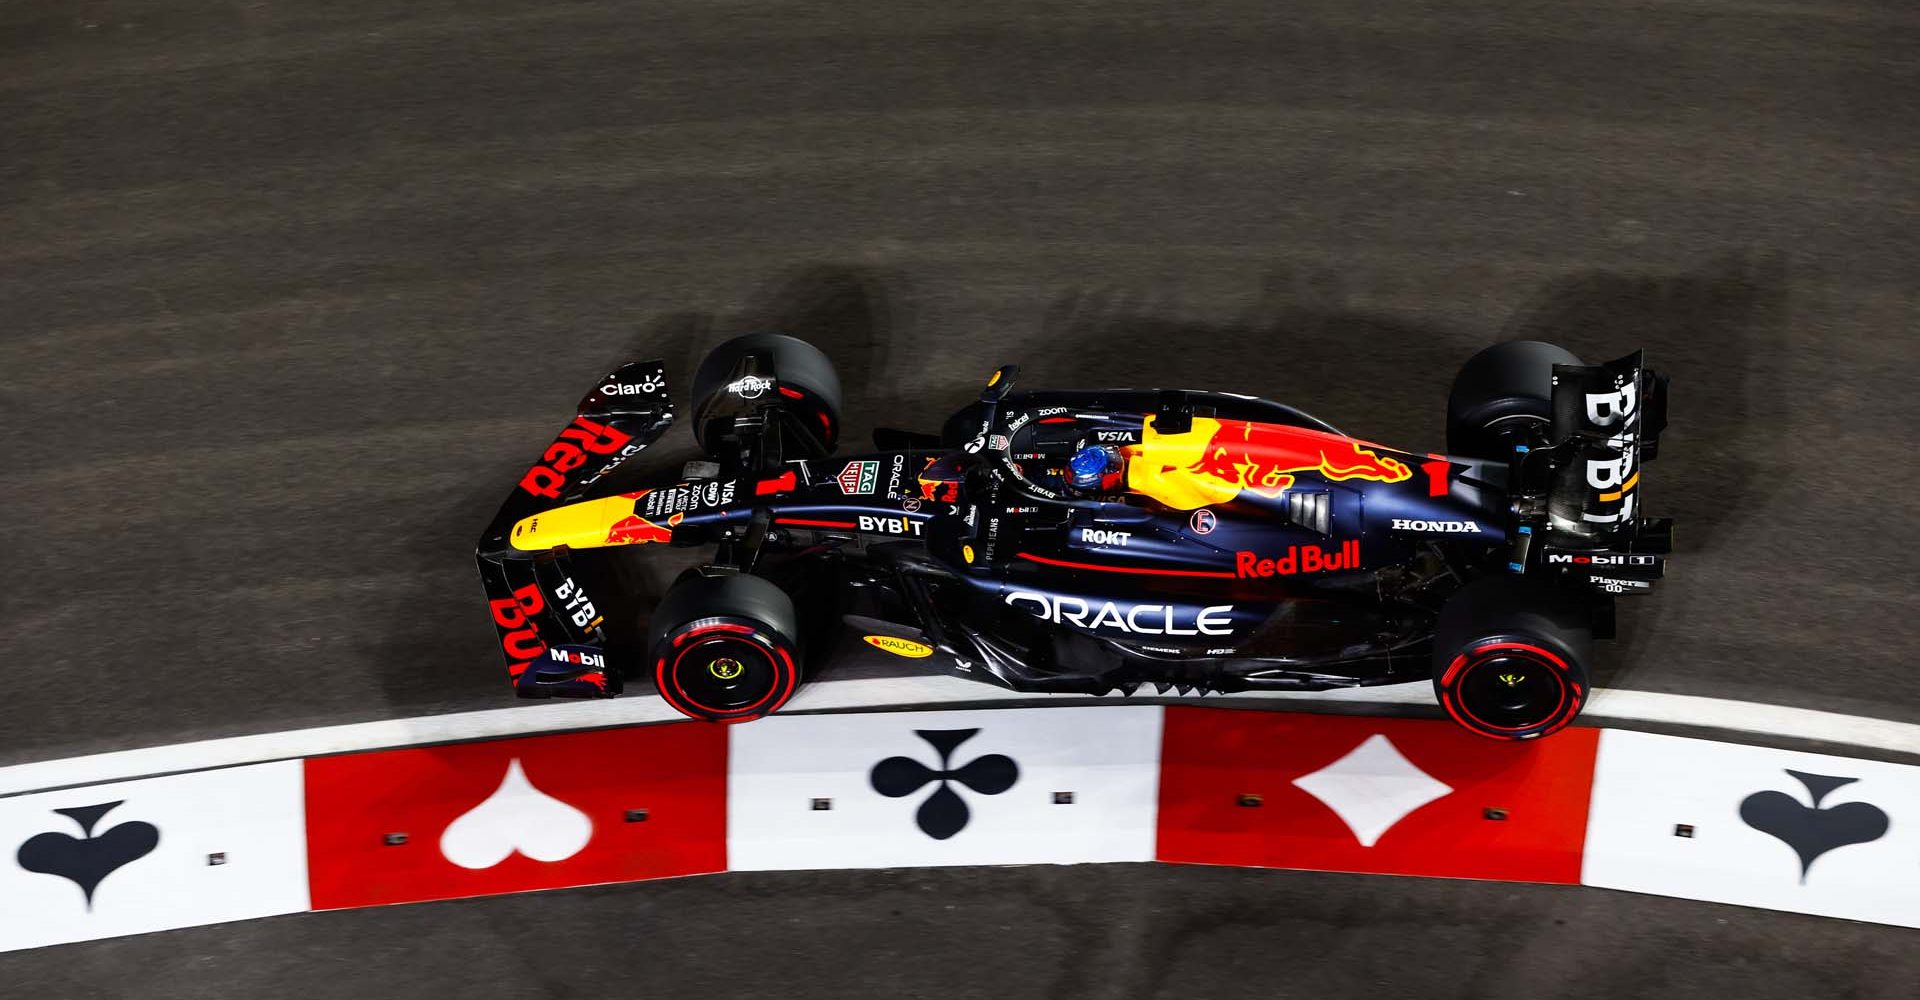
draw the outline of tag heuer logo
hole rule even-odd
[[[876,490],[880,464],[876,461],[849,462],[835,478],[843,494],[873,494]]]

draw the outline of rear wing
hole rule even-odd
[[[1586,579],[1596,589],[1613,594],[1645,592],[1664,574],[1664,555],[1671,550],[1672,520],[1643,515],[1641,465],[1655,458],[1667,418],[1668,378],[1644,367],[1642,351],[1599,365],[1555,365],[1553,369],[1551,444],[1515,455],[1514,502],[1520,516],[1512,568],[1518,572],[1536,566]]]
[[[529,554],[508,545],[508,534],[518,521],[580,499],[607,475],[656,441],[673,422],[673,410],[662,361],[627,364],[606,376],[578,403],[576,415],[517,481],[479,541],[476,556],[489,609],[516,692],[524,697],[609,697],[620,692],[620,673],[605,666],[604,615],[572,575],[564,549]]]
[[[1666,420],[1666,378],[1644,368],[1641,351],[1605,364],[1593,366],[1554,365],[1552,439],[1570,447],[1573,461],[1563,467],[1552,488],[1548,508],[1556,529],[1618,545],[1636,538],[1641,519],[1637,517],[1641,462],[1654,459]]]

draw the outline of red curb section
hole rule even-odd
[[[1470,734],[1449,722],[1249,712],[1169,706],[1165,718],[1159,805],[1158,860],[1170,862],[1552,883],[1579,883],[1599,730],[1571,729],[1545,740],[1506,745]]]
[[[726,869],[727,736],[723,726],[684,723],[309,759],[305,763],[308,865],[313,909],[333,909],[487,895],[718,872]]]

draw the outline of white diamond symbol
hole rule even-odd
[[[1387,830],[1417,809],[1454,791],[1410,762],[1384,735],[1375,734],[1338,760],[1317,771],[1294,780],[1294,784],[1320,800],[1345,822],[1363,847],[1372,847]]]

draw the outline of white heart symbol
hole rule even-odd
[[[500,864],[516,851],[534,860],[549,863],[564,860],[581,851],[592,837],[593,825],[586,813],[535,788],[527,778],[518,759],[513,758],[499,787],[484,801],[455,820],[440,836],[440,850],[450,862],[467,869],[485,869]]]

